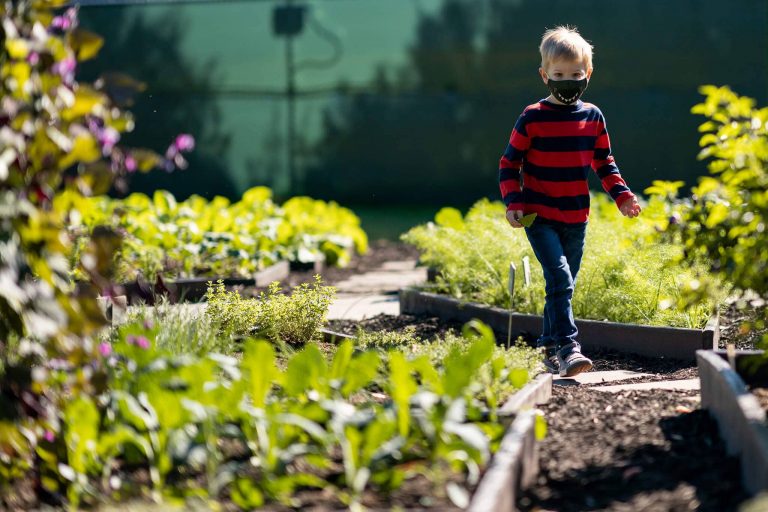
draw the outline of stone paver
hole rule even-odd
[[[651,390],[656,389],[679,390],[700,390],[700,382],[698,378],[696,379],[692,379],[665,381],[649,382],[607,386],[594,386],[592,389],[605,392],[616,392],[634,390]]]
[[[334,285],[337,289],[337,295],[329,310],[328,319],[360,320],[382,314],[393,315],[400,315],[399,299],[397,293],[399,289],[426,281],[426,269],[422,267],[417,268],[415,260],[386,262],[378,269],[351,277]]]
[[[392,315],[396,316],[399,315],[399,300],[396,294],[387,295],[379,294],[372,295],[366,294],[338,294],[336,298],[329,308],[328,319],[360,320],[382,314]]]
[[[650,374],[623,370],[617,370],[613,371],[594,371],[580,374],[571,378],[562,378],[556,377],[553,381],[554,385],[568,386],[577,384],[584,385],[600,384],[604,382],[609,382],[642,377],[650,376]]]
[[[425,267],[416,267],[416,260],[405,261],[396,261],[384,263],[379,269],[362,274],[352,276],[335,284],[339,293],[378,294],[395,292],[400,289],[424,282],[427,276]]]

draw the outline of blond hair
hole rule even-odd
[[[542,62],[541,66],[546,69],[549,64],[556,60],[566,60],[574,62],[581,62],[585,63],[587,68],[592,68],[592,54],[593,46],[588,43],[579,33],[576,27],[572,27],[567,26],[558,26],[552,29],[548,29],[544,34],[539,49],[541,54]]]

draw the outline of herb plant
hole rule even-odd
[[[298,344],[311,341],[317,338],[319,328],[325,324],[329,306],[335,295],[335,287],[322,285],[322,278],[317,274],[314,284],[303,283],[293,288],[290,295],[284,294],[278,282],[273,282],[266,293],[262,292],[257,299],[243,299],[238,292],[227,292],[222,281],[210,285],[206,293],[207,304],[205,312],[212,322],[217,322],[223,331],[238,336],[260,335],[276,343]]]
[[[574,315],[581,318],[619,322],[699,328],[705,324],[722,295],[710,298],[683,311],[671,307],[683,292],[685,282],[705,267],[700,260],[692,261],[690,267],[677,264],[682,248],[657,237],[656,226],[660,218],[666,219],[663,200],[652,196],[639,219],[624,219],[606,196],[593,196],[584,254],[573,300]],[[416,246],[422,251],[421,262],[438,270],[437,282],[427,285],[428,290],[451,295],[460,299],[508,308],[511,301],[507,285],[510,260],[521,268],[520,262],[527,256],[531,266],[530,284],[526,285],[518,276],[512,309],[522,313],[541,314],[544,301],[544,285],[541,269],[522,230],[510,228],[505,219],[503,203],[479,200],[464,217],[455,209],[445,208],[436,215],[435,222],[415,227],[403,236],[403,240]]]

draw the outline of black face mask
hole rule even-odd
[[[581,96],[587,87],[588,83],[587,77],[580,80],[561,80],[555,81],[548,78],[547,85],[553,96],[559,101],[569,105],[576,102]]]

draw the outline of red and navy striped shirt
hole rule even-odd
[[[634,196],[622,178],[611,154],[610,143],[603,114],[595,105],[578,100],[574,105],[559,105],[546,100],[542,100],[527,107],[516,122],[506,149],[500,160],[499,177],[501,194],[508,210],[522,210],[525,214],[536,213],[541,218],[562,223],[583,223],[588,220],[590,199],[587,179],[590,168],[598,175],[605,190],[619,206],[625,200]]]

